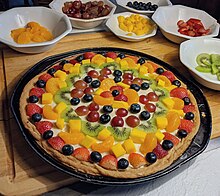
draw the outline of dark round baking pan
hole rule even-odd
[[[76,50],[61,54],[45,58],[36,64],[30,69],[26,72],[20,80],[15,88],[11,98],[11,109],[20,128],[20,130],[25,139],[32,148],[41,158],[61,171],[66,173],[83,181],[99,184],[106,185],[128,185],[146,182],[160,177],[169,173],[180,167],[180,166],[197,156],[204,151],[209,141],[211,133],[212,124],[211,117],[211,113],[206,99],[202,91],[191,81],[182,76],[175,68],[160,60],[152,56],[139,52],[127,49],[117,48],[108,48],[105,47],[101,48],[91,48]],[[83,173],[75,170],[61,163],[57,160],[45,152],[37,143],[33,137],[29,132],[24,126],[21,119],[19,109],[19,102],[22,91],[25,86],[33,77],[47,69],[63,59],[78,55],[89,51],[96,52],[106,52],[110,51],[124,53],[129,55],[133,55],[145,58],[157,63],[167,69],[171,71],[182,81],[186,84],[188,89],[192,92],[196,99],[200,114],[200,125],[199,130],[186,151],[173,163],[165,169],[156,173],[143,177],[133,179],[115,178],[103,176],[96,176]]]

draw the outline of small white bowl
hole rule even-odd
[[[175,6],[171,6],[159,7],[152,16],[152,18],[155,22],[160,28],[162,33],[165,37],[173,42],[180,44],[182,42],[189,39],[198,39],[203,38],[214,37],[218,35],[219,29],[219,24],[218,24],[216,19],[215,19],[204,11],[201,10],[188,7],[179,5],[173,5]],[[205,28],[210,28],[211,30],[209,34],[204,36],[197,37],[193,37],[185,35],[179,33],[178,30],[177,22],[180,20],[188,21],[190,18],[194,18],[199,19],[201,20]]]
[[[197,56],[202,53],[215,54],[220,54],[220,39],[216,38],[208,38],[206,39],[197,39],[185,41],[186,42],[181,43],[180,48],[180,59],[183,64],[188,68],[190,72],[195,78],[198,82],[207,87],[216,90],[220,90],[220,81],[218,80],[216,75],[212,75],[211,73],[203,73],[196,70],[195,67],[198,66],[196,59]]]
[[[105,3],[104,4],[109,6],[112,8],[110,12],[107,16],[100,17],[92,19],[81,19],[70,17],[68,17],[73,27],[80,29],[89,29],[94,28],[100,25],[107,19],[114,14],[115,10],[116,10],[116,6],[111,2],[107,0],[101,0]],[[65,2],[68,2],[68,0],[53,0],[49,5],[52,9],[57,11],[61,13],[63,13],[62,8],[63,7]],[[81,0],[82,3],[85,3],[89,1],[90,0]]]
[[[69,33],[72,29],[70,22],[67,16],[66,16],[48,8],[42,7],[22,7],[18,8],[14,8],[9,10],[5,12],[0,15],[0,24],[1,30],[0,37],[0,41],[17,51],[24,53],[39,53],[44,52],[50,49],[61,39]],[[15,42],[11,36],[11,30],[19,28],[25,27],[27,23],[32,21],[37,22],[42,26],[46,28],[53,34],[54,38],[53,40],[45,42],[25,44],[19,44]]]
[[[132,3],[135,1],[138,1],[136,0],[116,0],[117,4],[130,11],[133,12],[141,14],[145,14],[149,16],[150,16],[156,11],[149,11],[151,10],[146,11],[142,10],[138,10],[127,6],[128,1],[129,2],[133,2]],[[150,3],[158,5],[158,7],[163,6],[169,6],[173,4],[168,0],[150,0],[152,1],[146,0],[141,0],[143,1],[139,1],[145,3],[152,2]]]
[[[154,36],[156,34],[157,28],[156,24],[155,23],[155,27],[151,33],[140,36],[138,36],[134,34],[131,36],[125,35],[129,32],[126,32],[120,29],[117,17],[120,16],[128,17],[134,13],[129,12],[125,12],[123,13],[115,14],[108,19],[106,23],[106,26],[117,36],[121,39],[126,41],[130,41],[134,42],[141,41],[147,38]],[[144,15],[139,15],[141,16],[150,20],[148,16]]]

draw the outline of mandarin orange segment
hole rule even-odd
[[[93,99],[95,103],[102,106],[105,105],[112,105],[114,100],[114,98],[112,97],[105,98],[99,95],[94,95]]]
[[[109,136],[107,139],[100,143],[96,143],[92,145],[92,150],[97,151],[101,153],[105,152],[109,152],[114,143],[114,138],[113,136]]]
[[[160,66],[159,65],[151,61],[148,61],[147,63],[152,65],[152,66],[154,70],[155,73],[156,69]]]
[[[124,91],[124,95],[127,96],[128,100],[129,101],[127,101],[129,105],[133,104],[134,103],[138,103],[139,101],[139,96],[137,92],[135,90],[131,89],[125,89]]]
[[[11,37],[15,40],[13,41],[17,42],[18,37],[21,33],[25,31],[25,28],[19,28],[11,31]]]
[[[104,57],[104,56],[100,54],[96,54],[91,60],[91,62],[99,65],[99,66],[106,62],[106,57]]]
[[[166,76],[160,75],[156,78],[157,82],[160,80],[161,80],[165,82],[165,87],[168,87],[172,85],[170,81]]]
[[[114,80],[110,78],[105,78],[107,79],[102,80],[100,87],[101,89],[105,91],[109,90],[112,86],[116,86],[116,84]]]
[[[166,127],[166,131],[168,132],[172,132],[176,130],[176,128],[177,130],[179,126],[181,121],[180,118],[179,114],[178,113],[173,111],[169,111],[167,115],[168,125]]]
[[[29,32],[23,32],[18,36],[17,41],[17,43],[22,44],[27,44],[31,42],[32,34]]]
[[[148,72],[151,74],[154,73],[154,68],[150,63],[146,62],[141,66],[144,66],[148,68]]]
[[[174,103],[173,109],[180,110],[182,110],[184,106],[184,101],[182,99],[175,97],[174,97],[171,99],[175,102]]]
[[[60,80],[57,78],[51,78],[47,81],[46,86],[46,91],[54,95],[59,89],[59,84]]]
[[[123,60],[127,61],[128,64],[128,68],[131,69],[137,69],[137,65],[133,59],[134,58],[127,57],[126,56]]]
[[[43,108],[43,115],[46,119],[53,120],[57,120],[58,118],[58,113],[54,112],[52,106],[48,105],[45,105]]]
[[[157,139],[154,133],[148,133],[145,137],[144,141],[141,145],[140,148],[140,152],[145,155],[146,154],[149,152],[152,152],[153,150],[157,145]]]
[[[66,132],[60,132],[58,135],[66,142],[64,143],[75,145],[73,144],[77,144],[81,143],[81,141],[85,138],[84,134],[80,132],[76,132],[73,134]]]
[[[28,22],[27,25],[27,27],[36,28],[36,27],[40,27],[40,24],[36,22],[35,22],[31,21],[33,22]]]

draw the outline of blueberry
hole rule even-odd
[[[140,119],[143,120],[148,120],[150,117],[150,113],[147,111],[142,111],[140,114]]]
[[[117,90],[113,90],[112,93],[113,97],[115,97],[121,93]]]
[[[46,86],[46,82],[43,80],[38,80],[36,83],[37,87],[42,88],[44,88]]]
[[[110,113],[114,110],[113,109],[111,105],[104,105],[103,108],[103,112]]]
[[[188,134],[186,130],[180,129],[179,131],[178,129],[177,135],[180,139],[185,138]]]
[[[141,108],[139,104],[132,104],[130,107],[131,114],[132,113],[136,113],[140,112]]]
[[[129,165],[129,163],[127,159],[123,158],[121,158],[120,160],[119,158],[117,165],[119,169],[126,169]]]
[[[151,2],[149,2],[145,5],[151,6]]]
[[[114,79],[114,80],[116,83],[121,82],[122,78],[121,80],[121,77],[116,76]]]
[[[184,97],[182,100],[184,101],[184,105],[189,105],[191,102],[189,98],[188,97]]]
[[[53,131],[52,130],[48,130],[44,132],[42,136],[43,138],[43,139],[47,140],[51,138],[53,135]]]
[[[90,155],[90,157],[91,161],[96,163],[101,161],[102,157],[102,156],[99,152],[95,151],[93,151]]]
[[[92,77],[88,76],[87,75],[84,79],[85,82],[87,83],[91,83],[92,81]]]
[[[155,163],[157,161],[157,157],[155,153],[154,152],[150,152],[146,154],[146,157],[145,157],[148,163]]]
[[[63,60],[58,64],[62,66],[65,64],[70,62],[67,60]]]
[[[172,84],[178,87],[182,86],[181,85],[181,82],[178,80],[174,80],[173,79]]]
[[[154,9],[155,12],[156,10],[158,7],[159,6],[155,4],[153,6],[152,4],[152,8]]]
[[[119,57],[121,59],[125,58],[125,54],[123,53],[119,53],[117,57]],[[129,3],[129,2],[128,1],[128,3]],[[130,3],[131,3],[131,2],[130,1]],[[130,7],[130,6],[129,5],[129,7]]]
[[[71,155],[73,153],[74,149],[71,145],[67,144],[63,146],[62,149],[62,153],[65,155]]]
[[[139,58],[137,62],[137,63],[141,64],[141,65],[145,63],[145,59],[143,58]]]
[[[139,91],[141,87],[139,85],[135,84],[131,84],[130,87],[132,89],[133,89],[138,92]]]
[[[169,149],[173,148],[173,142],[169,140],[164,140],[162,143],[162,148],[165,150],[171,150]]]
[[[141,85],[141,89],[143,90],[147,90],[149,87],[150,86],[149,83],[145,82],[144,81]]]
[[[160,75],[161,74],[165,71],[164,70],[163,68],[157,68],[156,71],[156,73]]]
[[[91,102],[93,100],[93,96],[90,94],[86,94],[83,96],[83,100],[86,102]]]
[[[186,113],[184,118],[188,120],[193,120],[194,118],[194,114],[192,112],[188,112]]]
[[[31,116],[31,117],[34,122],[38,122],[42,119],[42,115],[38,113],[36,113]]]
[[[72,98],[70,101],[71,105],[78,105],[80,103],[80,99],[76,97]]]
[[[110,115],[108,114],[102,114],[100,117],[100,123],[104,124],[108,123],[111,119]]]
[[[99,80],[95,80],[91,82],[91,87],[94,88],[98,88],[100,85],[101,84]]]
[[[117,75],[118,77],[122,76],[122,72],[119,70],[115,70],[113,73],[113,74],[116,78]]]
[[[53,75],[56,71],[56,69],[52,68],[51,68],[47,71],[48,75],[49,73],[52,77]]]
[[[80,55],[76,57],[75,60],[78,60],[76,61],[80,62],[84,59],[83,55]]]
[[[134,1],[133,4],[135,6],[140,4],[136,1]]]
[[[133,6],[132,2],[129,2],[125,5],[132,8]]]
[[[30,103],[36,103],[40,100],[39,99],[36,95],[31,95],[28,100],[29,100]]]

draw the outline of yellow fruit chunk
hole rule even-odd
[[[65,81],[67,76],[66,72],[59,70],[57,70],[54,74],[55,79],[56,78],[58,78],[62,81]]]
[[[184,101],[182,99],[175,97],[174,97],[171,99],[175,102],[174,103],[173,109],[180,110],[182,110],[184,106]]]
[[[61,88],[67,87],[67,83],[64,81],[59,81],[58,86],[61,90]]]
[[[143,64],[141,65],[144,66],[148,69],[148,72],[152,74],[153,72],[154,74],[154,68],[152,64],[148,62],[146,62]]]
[[[96,139],[88,135],[86,135],[84,139],[80,142],[81,145],[87,148],[89,148],[94,144],[97,142]]]
[[[157,131],[155,134],[156,137],[159,142],[161,142],[165,136],[161,131]]]
[[[69,123],[70,133],[74,133],[75,135],[75,132],[80,132],[81,130],[81,120],[80,119],[76,119],[74,120],[69,120]]]
[[[79,74],[80,72],[80,66],[82,66],[78,63],[77,62],[74,66],[69,69],[69,72],[73,74]]]
[[[153,150],[157,145],[157,139],[154,133],[150,133],[146,134],[146,135],[144,139],[144,141],[141,145],[140,148],[140,152],[145,155],[146,154],[149,152],[152,152]]]
[[[171,109],[170,111],[176,112],[179,116],[184,117],[185,114],[183,110],[179,110]]]
[[[128,109],[129,107],[128,103],[123,101],[113,101],[112,107],[115,109],[119,108],[123,108]]]
[[[133,59],[129,57],[125,57],[123,60],[127,61],[128,65],[128,68],[131,69],[138,69],[138,67],[134,60]]]
[[[69,71],[71,67],[72,69],[73,65],[74,64],[69,63],[65,63],[63,66],[63,70],[65,71]]]
[[[61,102],[57,105],[56,106],[54,109],[55,112],[59,114],[66,109],[67,105],[65,104],[67,103]]]
[[[129,67],[128,66],[128,62],[126,60],[122,59],[121,61],[120,59],[120,63],[119,61],[121,69],[123,70],[127,70]]]
[[[166,99],[165,97],[162,101],[165,105],[167,108],[172,109],[173,108],[175,103],[172,99],[173,98],[168,97]]]
[[[123,87],[125,89],[129,89],[130,87],[130,86],[122,82],[118,82],[117,85]]]
[[[45,93],[43,94],[42,95],[42,104],[51,104],[53,100],[53,95],[50,93]]]
[[[46,91],[54,95],[60,88],[59,85],[59,83],[62,81],[58,78],[51,78],[47,81],[46,86]]]
[[[100,66],[101,65],[106,62],[106,57],[104,57],[104,56],[100,54],[96,54],[91,60],[91,62]]]
[[[122,145],[119,143],[115,144],[114,146],[112,146],[111,150],[117,158],[125,154],[126,154],[126,152]]]
[[[116,84],[114,80],[110,78],[105,78],[107,79],[102,80],[100,87],[102,90],[107,91],[113,86],[117,85]]]
[[[168,123],[167,118],[165,117],[156,117],[156,122],[158,129],[165,129]]]
[[[58,114],[57,113],[53,111],[52,106],[48,105],[45,105],[43,108],[43,114],[44,118],[51,120],[57,120],[58,116]]]
[[[109,152],[110,151],[112,146],[113,146],[114,142],[114,138],[113,136],[109,136],[109,137],[104,140],[104,141],[100,143],[96,143],[92,144],[92,150],[97,151],[101,153],[105,152]]]
[[[110,58],[111,57],[106,57],[106,62],[109,63],[114,62],[114,59]]]
[[[73,134],[66,132],[61,132],[57,135],[60,136],[65,142],[65,143],[74,145],[77,144],[81,143],[84,139],[85,137],[83,133],[79,132]]]
[[[56,122],[56,126],[60,129],[62,130],[63,129],[65,124],[64,123],[64,119],[60,118],[58,118]]]
[[[111,133],[106,127],[101,131],[100,131],[97,137],[98,139],[103,141],[108,138],[111,134]]]
[[[145,66],[140,66],[139,71],[140,75],[144,75],[148,73],[148,68]]]
[[[168,132],[172,132],[178,129],[179,126],[181,121],[180,119],[180,115],[179,117],[178,113],[171,111],[170,110],[167,114],[168,126],[167,124],[166,131]]]
[[[98,89],[93,93],[96,95],[100,95],[103,91],[103,90],[99,88],[100,89]]]
[[[156,78],[157,82],[160,80],[161,80],[165,82],[165,87],[168,87],[172,85],[172,84],[169,79],[165,76],[161,75],[160,75]]]
[[[165,87],[169,92],[174,89],[178,87],[176,85],[172,85],[167,87],[165,85],[164,89]]]
[[[127,101],[129,105],[133,104],[134,103],[138,103],[139,101],[139,96],[137,92],[133,89],[125,89],[124,91],[124,95],[127,96],[128,100],[129,101]]]
[[[82,64],[89,64],[91,62],[90,59],[84,59],[83,61],[82,59]]]
[[[121,59],[118,57],[113,60],[117,63],[120,64]]]
[[[146,132],[140,130],[136,128],[133,128],[130,134],[130,138],[132,139],[134,143],[139,143],[139,144],[143,143],[146,135]]]
[[[128,155],[129,154],[137,151],[136,150],[136,149],[134,144],[132,140],[133,139],[129,139],[125,140],[123,144],[122,144]]]
[[[158,82],[158,86],[164,87],[165,86],[165,82],[163,80],[159,79]]]
[[[105,98],[99,95],[94,95],[93,99],[96,104],[97,102],[97,104],[102,106],[105,105],[112,105],[114,100],[114,98],[113,97]]]

